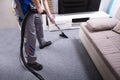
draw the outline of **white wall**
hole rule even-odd
[[[12,11],[12,5],[11,7],[12,1],[13,0],[0,0],[0,28],[11,27],[16,27],[17,23],[16,17],[14,15]]]
[[[111,16],[115,16],[117,10],[120,6],[120,0],[115,0],[111,9],[110,14]]]
[[[105,11],[106,12],[109,6],[111,0],[101,0],[100,6],[99,10]]]

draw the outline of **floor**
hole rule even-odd
[[[44,32],[45,36],[45,39],[48,40],[52,41],[53,44],[50,46],[43,49],[39,49],[39,45],[37,42],[36,49],[37,61],[43,65],[43,70],[42,70],[37,73],[40,73],[45,79],[46,80],[102,80],[101,76],[100,75],[95,66],[91,60],[80,40],[79,37],[79,29],[76,29],[72,30],[64,30],[64,32],[69,38],[67,39],[59,37],[60,32],[58,31],[51,32],[47,31]],[[19,48],[20,46],[20,32],[18,28],[7,28],[3,29],[0,29],[0,37],[1,35],[0,41],[1,45],[0,46],[0,80],[36,80],[37,78],[24,68],[20,62],[19,54],[20,54]]]

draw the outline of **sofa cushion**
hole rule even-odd
[[[118,19],[112,18],[93,18],[95,19],[91,19],[87,21],[87,28],[91,31],[98,31],[112,29],[115,25],[116,27],[116,24],[120,21]]]
[[[117,24],[112,30],[120,34],[120,22],[117,23]]]

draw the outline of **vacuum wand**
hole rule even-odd
[[[64,33],[56,23],[53,24],[59,29],[57,30],[61,31],[61,34],[58,35],[65,38],[67,38],[69,37],[64,34]],[[42,14],[46,14],[49,19],[51,19],[49,15],[47,14],[45,10],[44,10]]]
[[[51,19],[49,15],[48,15],[44,10],[42,14],[46,14],[49,19]],[[53,24],[56,26],[62,33],[62,31],[56,23]]]

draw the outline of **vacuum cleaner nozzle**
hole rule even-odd
[[[69,38],[62,32],[62,33],[58,35],[65,38]]]

